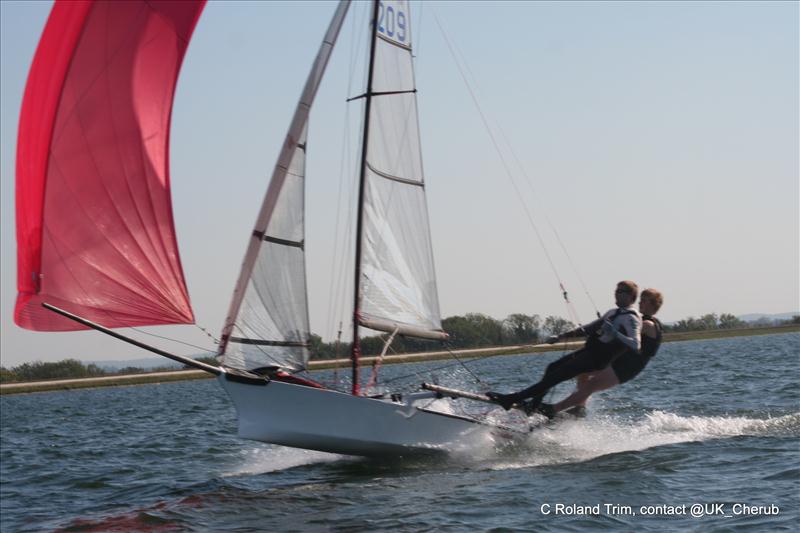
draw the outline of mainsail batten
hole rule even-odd
[[[205,1],[173,2],[157,0],[120,2],[93,1],[55,2],[31,67],[21,111],[17,155],[17,193],[18,292],[14,322],[25,328],[44,331],[81,329],[85,327],[41,308],[41,303],[46,301],[110,327],[190,323],[194,321],[177,247],[171,205],[168,160],[169,128],[174,91],[183,56]]]

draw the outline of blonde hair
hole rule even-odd
[[[663,296],[661,292],[653,288],[649,288],[642,291],[641,295],[641,299],[647,299],[653,304],[654,308],[654,313],[659,310],[663,303]]]

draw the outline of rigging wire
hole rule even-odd
[[[412,41],[410,41],[414,43],[414,49],[417,53],[412,55],[415,60],[420,50],[422,33],[423,9],[426,2],[419,2],[419,14],[417,17],[417,21],[413,27],[419,29],[416,35],[411,35]]]
[[[572,259],[555,226],[552,222],[546,211],[542,209],[541,211],[548,226],[555,236],[558,243],[575,275],[578,279],[583,291],[593,308],[598,318],[602,315],[588,290],[583,278]],[[539,198],[533,185],[533,181],[526,172],[525,168],[509,140],[500,124],[497,122],[496,127],[503,139],[506,145],[531,191],[534,198]]]
[[[488,387],[488,385],[482,380],[467,366],[468,364],[488,358],[508,354],[495,354],[485,355],[471,359],[460,359],[449,347],[445,345],[445,350],[456,360],[424,371],[429,374],[434,372],[459,366],[466,370],[475,380],[481,387]],[[415,377],[429,380],[430,376],[425,376],[419,371],[415,371],[411,373],[398,376],[383,380],[383,383],[386,384]]]
[[[335,274],[340,251],[340,239],[338,238],[341,220],[341,208],[343,192],[344,176],[349,173],[350,161],[346,154],[350,153],[350,130],[349,126],[350,118],[350,111],[349,106],[345,106],[344,129],[342,144],[341,162],[339,171],[336,212],[336,221],[333,234],[334,248],[332,259],[333,266],[332,270]],[[339,279],[337,276],[335,283],[331,283],[329,287],[329,293],[326,332],[332,331],[335,322],[334,309],[338,294]]]
[[[463,368],[473,377],[478,384],[484,387],[489,386],[481,380],[466,364],[465,362],[460,359],[447,343],[444,343],[445,349],[460,365]]]
[[[210,338],[214,344],[219,344],[219,339],[209,332],[208,329],[197,324],[194,324],[196,328],[203,332],[206,336]]]
[[[386,384],[407,379],[414,377],[425,379],[429,378],[431,376],[423,376],[420,371],[414,371],[413,373],[407,374],[395,377],[384,380],[383,383]],[[461,363],[457,362],[448,363],[425,371],[431,373],[441,370],[454,367],[465,363],[463,360]],[[478,359],[473,359],[465,361],[468,363]]]
[[[351,149],[347,152],[348,162],[348,173],[350,177],[347,208],[342,214],[347,222],[342,238],[345,242],[345,249],[340,258],[340,264],[338,278],[338,292],[335,300],[340,303],[337,317],[342,321],[346,321],[348,330],[352,330],[354,318],[348,295],[352,293],[352,278],[350,274],[354,268],[353,263],[354,229],[357,213],[356,203],[358,184],[358,173],[354,160],[360,160],[360,156]],[[370,25],[365,22],[371,15],[371,9],[367,5],[361,12],[361,18],[357,26],[361,31],[353,33],[354,42],[358,44],[353,55],[347,95],[352,95],[357,63],[364,66],[369,62],[364,58],[369,56],[369,49],[367,36],[371,34]],[[358,116],[360,120],[360,125],[352,130],[358,135],[364,126],[365,118],[361,112]],[[368,75],[368,69],[364,67],[361,71],[362,80],[360,85],[365,86]],[[356,146],[361,147],[360,141],[356,141]],[[350,107],[346,101],[344,106]]]
[[[207,348],[203,347],[177,339],[148,332],[133,326],[129,326],[129,328],[139,333],[153,337],[173,342],[194,348],[199,349],[205,352],[212,354],[216,354],[216,350],[210,350]],[[204,332],[213,339],[213,337],[205,331],[205,329],[199,326],[195,326],[199,329]],[[219,341],[214,340],[215,344]]]
[[[334,249],[331,265],[332,281],[330,285],[326,330],[327,334],[332,331],[337,318],[341,319],[345,315],[343,299],[347,288],[346,267],[351,248],[350,230],[352,223],[350,214],[352,209],[353,183],[349,184],[349,191],[344,187],[345,177],[352,175],[351,122],[350,106],[345,101],[344,108],[344,127],[338,189],[335,230],[333,235]],[[358,58],[362,52],[362,44],[364,40],[358,32],[351,30],[350,55],[348,66],[348,85],[346,91],[347,96],[352,93]],[[356,28],[362,28],[365,15],[364,10],[356,10],[357,15],[350,18],[352,25]],[[345,190],[348,199],[347,210],[341,210]],[[343,234],[339,232],[342,223],[344,217],[345,230]],[[345,241],[342,249],[341,240]]]
[[[340,320],[339,327],[335,347],[334,356],[334,360],[337,361],[340,359],[340,345],[342,330],[342,323]],[[334,388],[338,388],[339,382],[339,364],[335,363],[333,368],[334,376]]]
[[[462,64],[464,60],[460,61],[452,43],[437,14],[434,16],[458,70],[483,123],[484,127],[492,142],[507,176],[519,199],[528,221],[536,236],[544,254],[561,290],[570,317],[580,323],[577,312],[569,299],[567,291],[531,212],[521,193],[507,160],[504,155],[473,89],[464,71]]]
[[[351,181],[350,186],[347,192],[348,201],[346,210],[340,216],[345,216],[345,229],[340,240],[345,240],[344,248],[342,249],[337,261],[338,265],[334,264],[334,290],[332,306],[335,310],[331,313],[331,319],[335,320],[338,318],[341,322],[345,316],[352,315],[352,313],[347,313],[346,309],[345,294],[349,291],[350,285],[349,276],[346,275],[348,271],[348,266],[351,260],[352,250],[352,239],[347,238],[351,233],[353,222],[353,218],[351,215],[353,201],[352,197],[354,193],[355,183]],[[348,165],[349,169],[348,174],[352,174],[352,161],[348,161]],[[348,325],[352,323],[352,318],[347,321]]]

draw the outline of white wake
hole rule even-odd
[[[306,465],[320,463],[329,463],[345,459],[346,456],[322,452],[254,443],[241,451],[234,467],[222,476],[256,475],[279,471]]]
[[[579,419],[561,420],[532,432],[527,438],[513,446],[501,451],[489,467],[494,469],[520,468],[540,465],[582,461],[605,455],[646,449],[666,445],[740,436],[788,436],[800,434],[800,413],[765,419],[717,416],[685,416],[659,411],[654,411],[637,420],[620,419],[612,416]],[[484,460],[487,456],[480,454]]]

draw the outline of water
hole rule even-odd
[[[523,530],[528,531],[615,530],[795,530],[800,520],[800,390],[797,386],[800,334],[779,335],[667,344],[639,379],[594,397],[586,420],[565,420],[535,432],[523,444],[499,449],[475,449],[444,460],[420,459],[375,461],[272,446],[237,439],[234,410],[215,380],[1,397],[0,466],[0,527],[3,531],[65,530],[70,531],[430,531]],[[476,374],[496,388],[509,390],[528,385],[554,355],[495,357],[470,364]],[[480,389],[465,370],[457,366],[436,371],[441,384]],[[442,361],[424,364],[388,366],[381,371],[387,379],[442,366]],[[557,515],[557,505],[599,506],[599,514],[568,514],[570,506]],[[658,516],[642,515],[642,506],[668,506],[661,509]],[[691,504],[700,504],[709,515],[692,518]],[[753,514],[742,514],[742,504],[757,508]],[[565,383],[554,396],[565,395],[571,387]]]

